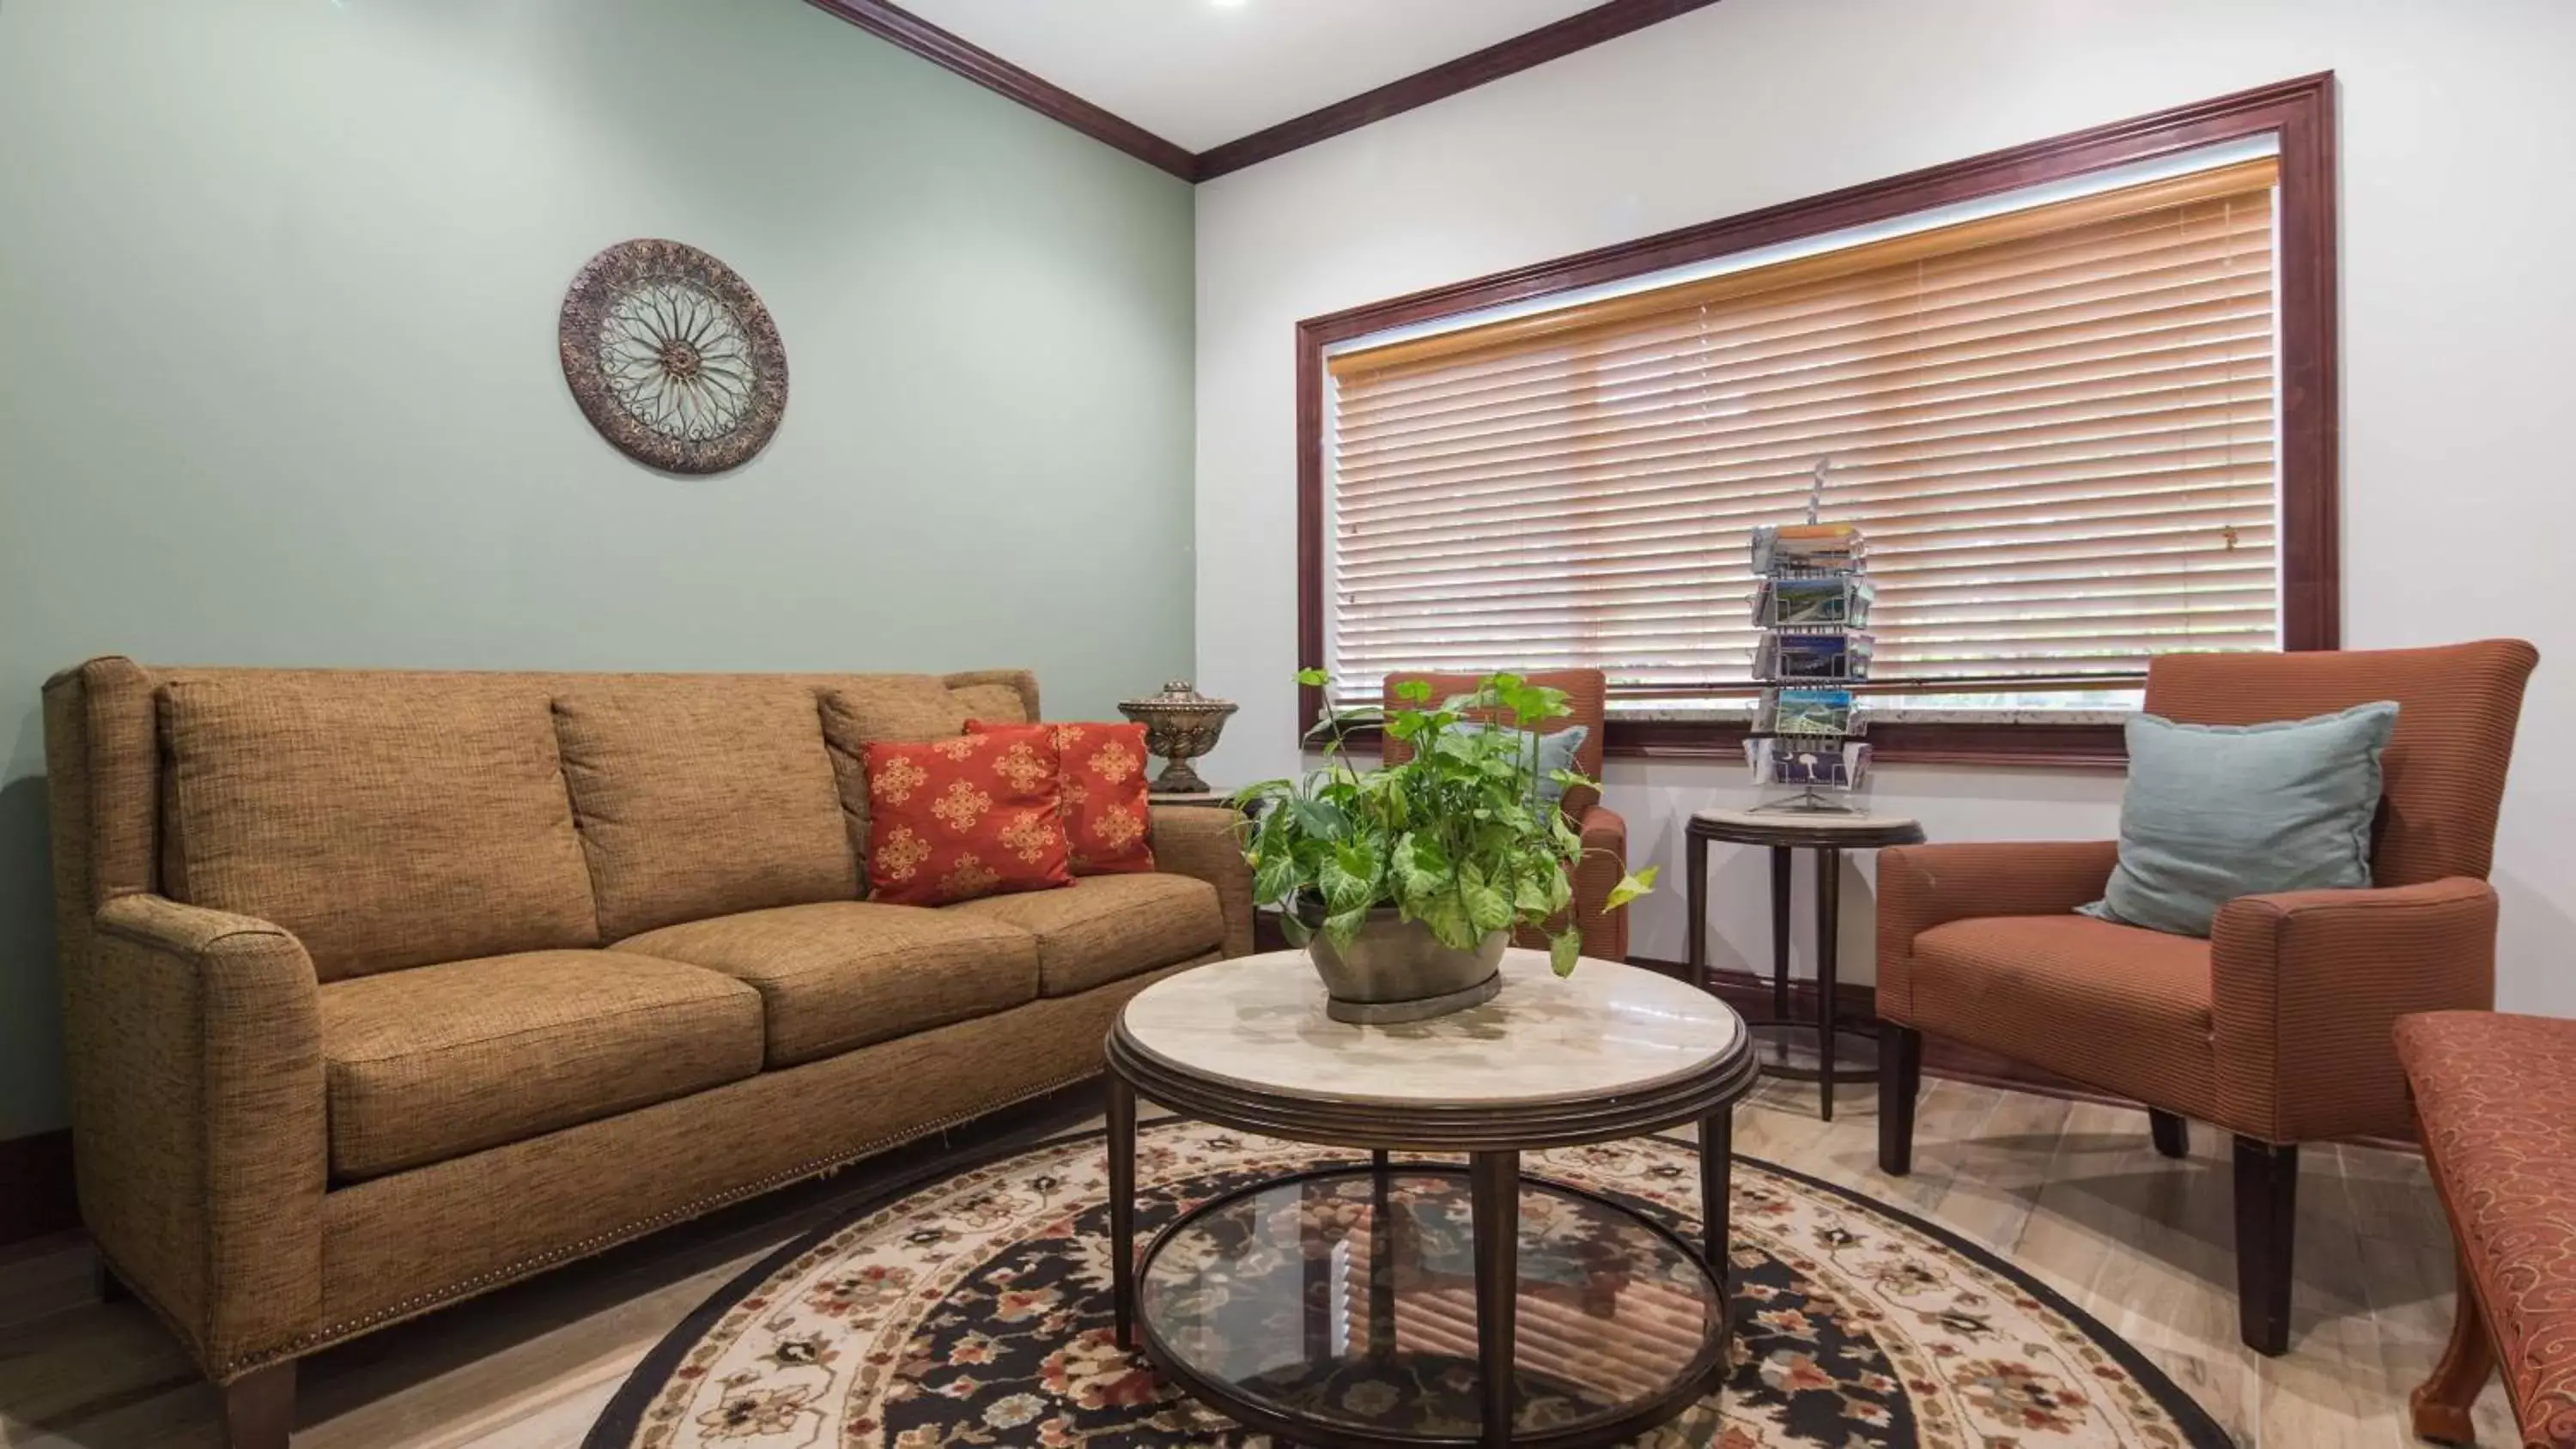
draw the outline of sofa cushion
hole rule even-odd
[[[382,1175],[605,1117],[754,1075],[762,1063],[761,999],[753,988],[717,972],[631,953],[547,951],[452,962],[326,984],[319,995],[332,1172],[344,1180]]]
[[[866,746],[877,743],[926,743],[963,734],[970,718],[985,717],[1026,722],[1035,687],[1033,678],[1022,671],[988,671],[943,677],[918,674],[871,674],[833,677],[821,694],[823,721],[847,828],[855,852],[864,867],[869,845],[869,807],[865,763]]]
[[[814,684],[786,676],[617,677],[563,686],[554,702],[564,767],[596,894],[600,930],[612,941],[671,923],[778,906],[857,897],[858,865],[840,808]]]
[[[947,674],[942,681],[966,708],[970,716],[998,723],[1032,724],[1041,721],[1037,683],[1034,674],[1025,670],[984,670]]]
[[[820,693],[826,739],[834,749],[856,754],[867,742],[926,742],[963,733],[970,715],[967,707],[937,676],[910,674],[844,676],[831,681]]]
[[[1910,965],[1919,1028],[1929,1034],[1961,1039],[2097,1086],[2198,1116],[2210,1116],[2215,1101],[2211,953],[2207,940],[2069,916],[1972,918],[1936,926],[1916,934]]]
[[[618,943],[617,948],[724,972],[758,990],[764,1006],[767,1065],[789,1066],[1033,1001],[1038,996],[1039,966],[1037,938],[1016,927],[919,907],[862,902],[834,902],[764,910],[665,927]]]
[[[1146,773],[1145,725],[1058,721],[1040,727],[1053,741],[1059,764],[1059,796],[1073,875],[1149,872],[1156,869],[1150,842],[1150,795]],[[1028,728],[977,718],[966,725],[970,734]]]
[[[870,817],[868,877],[874,899],[931,907],[995,894],[1061,888],[1072,881],[1060,802],[1058,757],[1051,734],[1040,726],[977,735],[963,735],[929,744],[873,743],[865,751]]]
[[[1047,891],[997,896],[941,908],[941,913],[1008,924],[1036,935],[1042,995],[1050,997],[1070,995],[1141,972],[1183,961],[1222,947],[1225,925],[1216,889],[1205,881],[1169,874],[1120,874],[1077,878],[1072,885]]]
[[[563,782],[545,685],[528,677],[278,671],[170,681],[159,696],[166,769],[164,866],[169,891],[186,902],[271,921],[301,940],[323,981],[431,962],[526,950],[593,946],[600,940],[590,885]]]
[[[2180,724],[2154,715],[2133,715],[2124,726],[2129,768],[2121,815],[2119,858],[2103,899],[2078,909],[2103,920],[2205,937],[2222,907],[2238,896],[2370,887],[2372,826],[2382,795],[2382,755],[2399,716],[2396,703],[2381,701],[2314,718],[2246,726]]]

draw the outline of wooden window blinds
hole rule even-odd
[[[2273,238],[2275,163],[2269,157],[1505,321],[1340,352],[1330,358],[1328,664],[1341,697],[1372,697],[1390,669],[1597,666],[1626,697],[1729,693],[1747,681],[1755,635],[1747,619],[1749,529],[1802,518],[1814,462],[1832,461],[1822,516],[1864,526],[1876,585],[1877,681],[1917,692],[2060,689],[2136,680],[2154,651],[2277,648],[2280,618]]]

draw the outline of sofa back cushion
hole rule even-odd
[[[944,676],[942,681],[971,717],[998,724],[1033,724],[1041,720],[1035,675],[1025,670],[970,671]]]
[[[598,906],[599,930],[611,941],[674,923],[744,911],[856,897],[860,877],[824,739],[817,679],[782,676],[609,676],[559,684],[553,702],[563,764]]]
[[[188,902],[268,920],[301,939],[324,981],[458,958],[599,944],[600,929],[558,757],[546,683],[535,676],[243,670],[169,680],[158,692],[165,792],[164,889]]]
[[[963,734],[970,719],[1016,724],[1036,723],[1038,706],[1035,676],[1025,671],[996,670],[947,675],[877,674],[828,676],[820,680],[823,724],[851,846],[860,862],[866,861],[869,841],[869,795],[864,762],[868,745],[927,743]]]

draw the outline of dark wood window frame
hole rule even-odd
[[[2291,650],[2333,650],[2339,641],[2337,324],[2334,75],[2329,71],[1300,322],[1297,333],[1299,655],[1301,668],[1324,667],[1324,353],[1332,344],[1386,330],[1612,282],[2234,140],[2271,135],[2279,155],[2278,276],[2283,646]],[[1879,760],[1900,762],[2118,766],[2125,761],[2119,726],[1912,723],[1876,725],[1870,735]],[[1604,748],[1615,756],[1740,757],[1742,729],[1731,725],[1613,719]],[[1318,717],[1324,692],[1308,685],[1299,689],[1300,732]]]

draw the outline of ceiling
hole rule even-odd
[[[1591,8],[1600,0],[902,0],[905,9],[1096,105],[1193,152],[1211,148]]]

